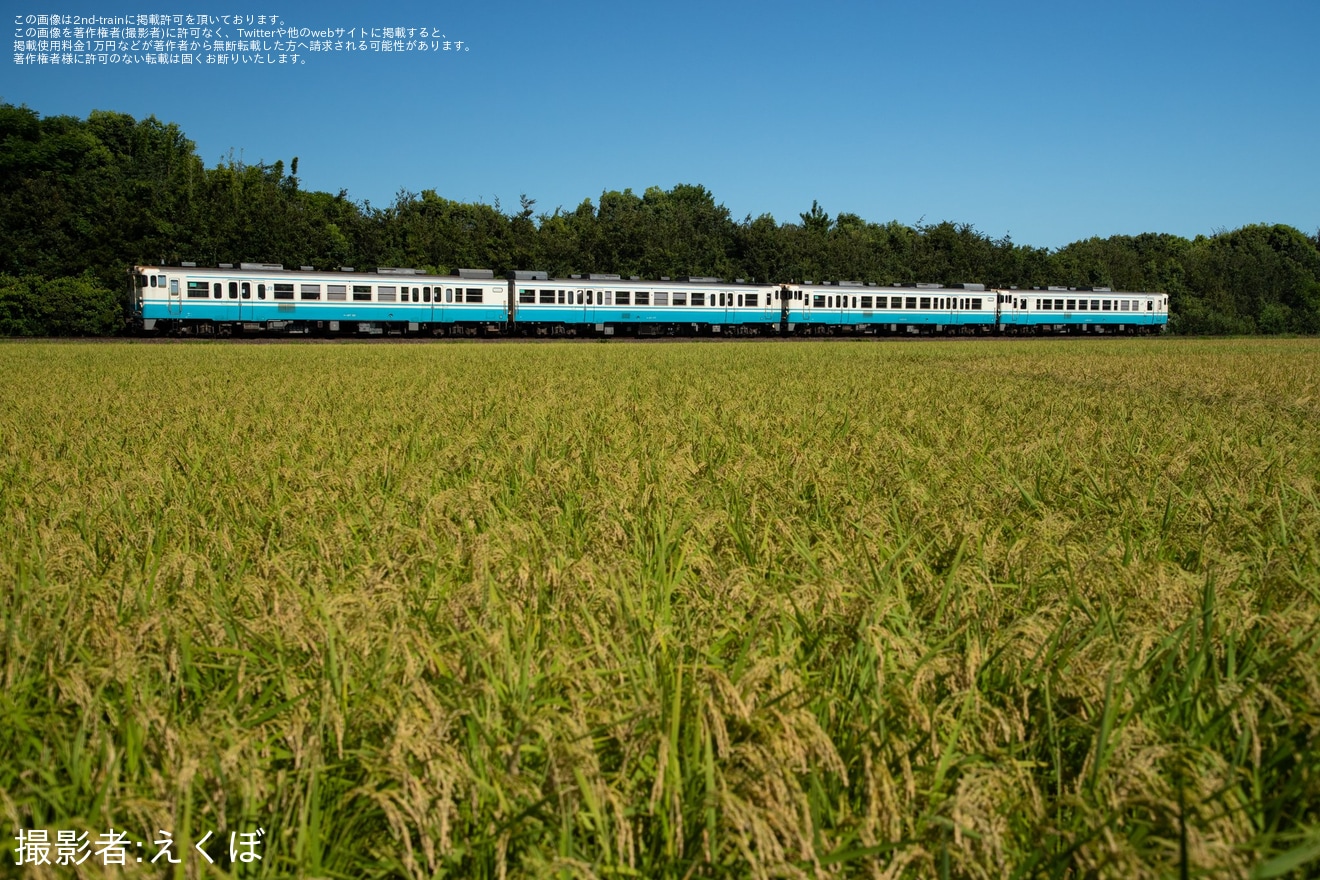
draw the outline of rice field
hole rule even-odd
[[[1067,341],[478,344],[0,344],[0,816],[3,872],[24,876],[627,878],[631,877],[1302,877],[1320,870],[1320,342],[1156,339]],[[88,834],[91,855],[79,866],[55,864],[57,833]],[[51,864],[17,865],[27,845],[44,830]],[[110,831],[128,833],[124,868],[97,846]]]

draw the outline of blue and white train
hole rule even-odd
[[[412,269],[295,271],[271,264],[222,265],[215,268],[140,266],[132,268],[131,307],[134,323],[143,331],[195,335],[254,333],[470,336],[485,335],[575,336],[920,334],[1157,333],[1168,323],[1168,296],[1161,293],[1123,293],[1104,288],[988,289],[980,284],[879,286],[845,282],[785,284],[730,283],[714,278],[644,280],[597,274],[555,279],[542,272],[519,272],[497,279],[490,270],[461,270],[450,276],[427,275]]]

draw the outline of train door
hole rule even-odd
[[[176,316],[181,315],[182,307],[182,296],[179,279],[175,277],[169,277],[168,282],[169,287],[168,296],[167,313],[172,316]]]
[[[453,322],[456,318],[457,313],[454,307],[454,288],[449,286],[435,288],[433,315],[435,321],[440,324],[447,325]],[[461,288],[458,294],[461,298]]]
[[[254,320],[252,300],[253,298],[254,282],[249,279],[238,282],[239,291],[238,310],[238,320],[243,321],[250,321]]]
[[[222,299],[218,320],[226,322],[238,321],[240,317],[240,303],[239,294],[240,282],[236,279],[229,279],[223,283],[221,291]]]

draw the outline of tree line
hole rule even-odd
[[[1320,239],[1286,225],[1256,225],[1189,238],[1160,233],[1088,239],[1053,250],[991,237],[964,223],[874,223],[849,212],[832,216],[815,202],[793,222],[780,223],[768,214],[738,220],[701,184],[606,192],[573,208],[537,213],[535,200],[523,195],[517,208],[449,200],[430,189],[401,192],[384,208],[299,186],[298,161],[249,164],[232,155],[208,169],[177,125],[96,110],[86,119],[64,116],[43,117],[29,108],[0,103],[0,335],[105,334],[118,329],[126,266],[138,263],[276,263],[317,268],[407,266],[443,274],[460,267],[545,270],[553,276],[600,271],[651,278],[697,275],[760,281],[979,282],[994,286],[1107,286],[1117,290],[1168,292],[1173,330],[1186,333],[1320,333]]]

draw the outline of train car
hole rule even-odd
[[[462,269],[449,276],[428,275],[414,269],[338,270],[287,270],[278,265],[250,263],[203,268],[186,263],[179,267],[139,266],[131,271],[132,314],[139,330],[196,335],[227,335],[246,332],[466,335],[516,333],[527,335],[722,335],[823,334],[1158,333],[1168,322],[1168,298],[1166,294],[1117,292],[1104,288],[1057,288],[988,290],[981,284],[876,286],[850,282],[765,284],[692,277],[652,281],[609,275],[578,275],[559,280],[541,272],[519,272],[497,280],[489,269]]]
[[[785,284],[789,300],[786,322],[789,332],[803,334],[874,333],[992,333],[996,326],[995,296],[979,284],[959,284],[946,287],[936,284],[895,285],[885,287],[849,282],[837,282],[829,284]]]
[[[551,279],[543,272],[516,272],[511,282],[513,289],[512,327],[519,333],[544,336],[597,334],[604,335],[744,335],[777,333],[781,317],[777,286],[724,281],[718,278],[696,277],[650,281],[610,274],[577,275],[564,279]]]
[[[462,270],[455,276],[430,276],[413,269],[378,269],[373,272],[340,271],[288,270],[279,265],[246,263],[207,268],[186,264],[178,267],[140,266],[132,270],[132,308],[142,330],[203,335],[225,335],[235,332],[281,331],[288,333],[414,333],[471,335],[480,332],[503,332],[509,315],[508,281],[494,278],[490,270]]]
[[[1006,333],[1159,333],[1168,322],[1168,296],[1162,293],[1113,291],[1106,287],[1083,288],[1050,287],[1021,290],[1015,289],[997,291],[1000,329]]]

